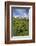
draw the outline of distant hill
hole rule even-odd
[[[14,16],[14,18],[25,19],[23,18],[29,19],[29,16]]]

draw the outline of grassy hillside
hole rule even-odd
[[[29,35],[29,19],[23,18],[25,19],[13,18],[12,27],[12,32],[10,32],[14,35],[12,36],[25,36]]]

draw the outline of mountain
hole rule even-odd
[[[21,19],[25,18],[28,19],[29,18],[29,14],[28,16],[14,16],[14,18],[18,18]]]

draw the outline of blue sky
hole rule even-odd
[[[26,8],[17,8],[13,7],[12,11],[13,9],[13,16],[26,16],[24,15],[28,16],[29,10],[29,8],[24,7]]]

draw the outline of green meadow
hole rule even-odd
[[[23,18],[19,19],[21,18],[14,18],[13,16],[12,25],[12,32],[11,32],[13,36],[28,36],[29,34],[29,19]]]

